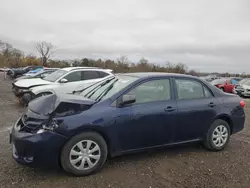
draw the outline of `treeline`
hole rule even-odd
[[[185,64],[181,63],[175,64],[168,63],[164,65],[160,65],[149,63],[147,59],[142,58],[136,63],[129,61],[126,56],[122,56],[116,60],[104,60],[100,59],[96,60],[87,58],[71,60],[72,61],[49,59],[54,46],[50,43],[43,41],[37,43],[35,47],[40,55],[40,57],[37,57],[31,54],[25,55],[21,50],[14,48],[11,44],[1,41],[0,42],[0,67],[6,67],[13,68],[26,66],[31,65],[43,65],[49,67],[59,67],[61,68],[69,66],[84,66],[99,67],[106,68],[114,70],[114,72],[118,73],[133,72],[168,72],[186,74],[199,75],[196,71],[192,70],[188,70],[188,68]]]
[[[0,67],[7,67],[11,68],[22,67],[30,65],[41,65],[49,67],[57,67],[61,68],[71,66],[81,66],[100,67],[115,70],[113,71],[117,73],[136,72],[162,72],[175,73],[188,74],[196,76],[204,76],[205,74],[196,72],[195,70],[189,70],[185,64],[181,63],[174,64],[170,63],[162,64],[161,65],[150,62],[144,58],[141,59],[137,62],[130,62],[126,56],[122,56],[115,60],[104,60],[100,59],[96,60],[87,58],[71,60],[59,60],[51,59],[51,54],[54,53],[54,47],[51,43],[44,41],[37,42],[37,44],[33,47],[35,47],[40,56],[41,57],[37,57],[31,54],[26,54],[20,50],[14,47],[10,44],[0,40]],[[233,74],[225,73],[219,75],[224,76],[239,76],[246,77],[250,75],[239,75]]]

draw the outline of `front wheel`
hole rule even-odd
[[[230,138],[230,128],[227,122],[223,120],[219,119],[217,120],[215,120],[208,131],[208,132],[204,141],[204,144],[207,149],[214,151],[219,151],[224,149],[228,143]]]
[[[106,143],[102,136],[97,133],[93,132],[84,132],[71,138],[65,145],[61,153],[61,164],[64,170],[67,172],[77,176],[84,176],[92,174],[96,172],[101,169],[105,162],[106,161],[108,152]]]

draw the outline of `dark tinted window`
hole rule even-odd
[[[151,102],[169,100],[171,97],[170,84],[169,79],[163,79],[159,80],[154,80],[143,83],[130,91],[128,94],[135,95],[136,97],[136,104],[141,103]]]
[[[108,76],[110,74],[100,71],[98,71],[100,79],[101,78]]]
[[[178,79],[176,79],[177,93],[178,100],[179,99],[196,99],[200,98],[211,97],[212,95],[210,91],[199,82],[194,80]]]
[[[97,71],[83,71],[83,79],[86,80],[95,79],[99,78],[99,75]]]
[[[66,79],[67,79],[68,82],[73,82],[82,80],[81,79],[81,71],[75,71],[77,72],[73,72],[64,77]]]

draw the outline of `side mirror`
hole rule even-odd
[[[63,78],[60,80],[60,83],[67,83],[69,81],[67,79]]]
[[[136,96],[134,95],[123,95],[121,99],[120,107],[121,106],[122,106],[134,103],[135,101],[136,103]]]

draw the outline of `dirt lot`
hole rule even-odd
[[[11,81],[3,80],[2,74],[0,74],[0,111],[1,116],[0,127],[0,187],[8,188],[13,187],[46,188],[50,187],[57,188],[70,188],[79,187],[83,188],[102,187],[127,187],[145,188],[166,187],[172,188],[179,187],[184,187],[188,188],[199,187],[197,188],[209,187],[213,188],[220,187],[240,188],[249,187],[250,183],[250,123],[248,118],[244,130],[236,135],[232,136],[229,146],[222,152],[210,152],[197,145],[182,146],[173,148],[169,148],[162,151],[123,156],[107,162],[103,170],[97,174],[91,176],[78,178],[68,176],[59,170],[49,170],[33,169],[19,165],[11,158],[11,146],[8,142],[8,138],[9,129],[13,124],[24,109],[18,106],[11,91]],[[250,101],[246,100],[247,105],[245,111],[247,116],[250,117]]]

